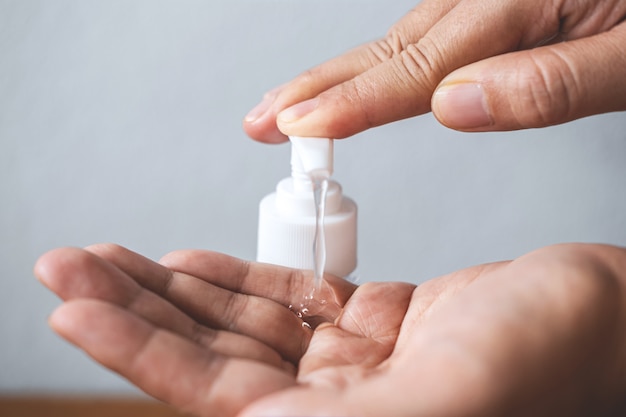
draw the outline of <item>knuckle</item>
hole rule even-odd
[[[367,45],[366,54],[363,55],[363,59],[367,61],[362,64],[367,67],[372,67],[377,65],[390,59],[401,51],[397,51],[392,43],[386,38],[371,43]]]
[[[225,327],[230,331],[234,331],[239,328],[239,325],[241,318],[245,311],[248,303],[248,297],[239,293],[229,293],[226,301],[222,319],[224,327]]]
[[[384,39],[385,43],[391,51],[395,54],[399,54],[404,50],[411,44],[408,40],[404,33],[404,31],[394,26],[387,33]]]
[[[446,73],[443,57],[444,56],[435,43],[431,39],[424,37],[416,44],[408,45],[404,51],[399,56],[396,62],[399,73],[400,80],[404,81],[404,87],[414,88],[416,92],[433,91],[436,86]]]
[[[403,52],[408,44],[409,44],[402,32],[392,27],[384,38],[370,43],[366,45],[365,53],[361,55],[362,65],[365,67],[372,67],[389,60]]]
[[[524,128],[546,126],[564,122],[572,118],[572,107],[576,97],[580,96],[577,79],[574,70],[566,58],[554,51],[542,53],[540,58],[530,51],[527,65],[520,65],[522,73],[517,78],[518,90],[522,96],[512,102],[513,112],[516,116],[519,125]]]

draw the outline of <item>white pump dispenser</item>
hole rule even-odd
[[[291,137],[292,150],[291,155],[291,176],[280,181],[275,192],[265,197],[260,203],[257,254],[257,261],[302,269],[312,270],[314,266],[312,247],[315,238],[316,216],[313,189],[313,178],[328,179],[333,173],[333,141],[329,139]],[[326,255],[326,264],[325,271],[340,277],[347,277],[356,269],[357,215],[356,203],[342,194],[342,188],[336,181],[328,180],[324,224]]]

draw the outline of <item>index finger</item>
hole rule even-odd
[[[287,141],[287,137],[277,129],[276,118],[281,111],[295,104],[315,97],[324,91],[354,78],[398,54],[409,44],[416,42],[442,17],[460,0],[438,0],[436,1],[424,1],[393,26],[384,37],[352,49],[343,54],[302,73],[290,82],[268,92],[260,103],[244,118],[243,127],[250,137],[263,142],[274,143]]]

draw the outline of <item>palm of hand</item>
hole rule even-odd
[[[551,387],[573,376],[569,366],[608,346],[620,346],[598,322],[614,322],[620,319],[602,281],[587,279],[589,274],[555,279],[547,286],[543,275],[555,275],[557,267],[532,270],[532,262],[519,261],[472,268],[432,280],[418,287],[402,283],[375,283],[358,286],[329,276],[319,296],[328,301],[326,314],[335,317],[334,324],[323,323],[311,331],[287,306],[297,304],[312,280],[298,271],[246,262],[212,252],[184,251],[171,254],[158,264],[122,248],[105,244],[84,250],[62,249],[44,255],[35,268],[39,278],[67,302],[52,315],[51,323],[57,332],[150,394],[189,413],[200,416],[311,415],[498,415],[511,410],[511,404],[524,404],[544,386]],[[581,382],[565,384],[541,409],[518,408],[519,415],[575,415],[581,404],[571,399],[584,389]],[[572,283],[577,284],[567,309],[546,301],[547,296],[558,300]],[[526,274],[524,279],[504,280],[503,271],[514,277]]]

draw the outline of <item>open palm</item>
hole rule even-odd
[[[306,272],[248,262],[209,251],[178,251],[156,263],[116,245],[97,245],[84,250],[69,248],[55,250],[43,256],[36,265],[36,275],[66,302],[49,319],[55,330],[109,368],[121,374],[148,393],[184,411],[199,416],[313,415],[356,416],[584,415],[591,410],[597,415],[612,411],[625,396],[626,347],[623,278],[607,268],[603,279],[591,278],[598,264],[608,263],[618,271],[626,266],[623,249],[608,247],[558,247],[549,249],[555,256],[547,257],[544,250],[512,262],[475,267],[432,280],[418,287],[405,283],[368,283],[359,287],[330,275],[316,296],[326,302],[321,315],[331,322],[312,317],[312,330],[288,308],[299,303],[312,286],[312,277]],[[578,268],[564,272],[569,260],[576,260]]]

